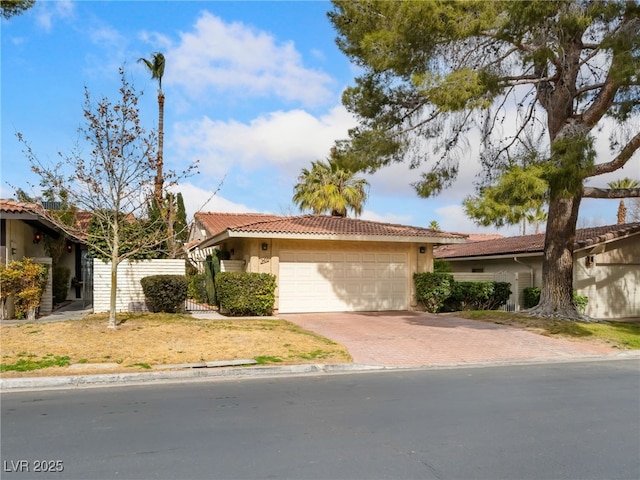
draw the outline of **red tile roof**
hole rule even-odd
[[[478,241],[461,244],[439,246],[434,253],[435,258],[455,258],[500,255],[531,253],[541,253],[544,249],[545,233],[531,235],[508,237],[484,241]],[[632,234],[640,233],[640,223],[630,223],[621,225],[613,225],[580,229],[576,231],[575,249],[580,249]]]
[[[335,236],[333,235],[358,236],[405,237],[441,238],[443,241],[462,240],[467,236],[460,234],[456,234],[418,227],[376,222],[350,218],[316,215],[309,215],[286,217],[270,215],[242,214],[222,214],[209,212],[196,214],[196,219],[202,223],[213,236],[218,235],[226,231],[232,233],[248,233],[270,235],[268,234],[318,235]]]
[[[50,217],[45,209],[42,205],[34,203],[20,202],[8,199],[0,199],[0,212],[6,213],[37,216],[40,222],[51,222]],[[74,227],[73,237],[77,239],[82,239],[86,238],[86,233],[92,214],[86,211],[76,211],[76,223]],[[68,231],[67,235],[72,235]]]
[[[250,213],[229,213],[207,212],[199,212],[194,215],[194,220],[202,226],[207,232],[207,236],[213,236],[222,232],[229,228],[245,225],[268,220],[274,220],[282,217],[268,214]]]
[[[10,213],[28,213],[37,215],[42,213],[43,208],[39,205],[31,203],[19,202],[13,200],[7,199],[0,199],[0,211]]]

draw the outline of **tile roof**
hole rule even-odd
[[[0,199],[0,212],[14,214],[37,217],[38,221],[46,223],[58,229],[55,225],[51,223],[49,216],[42,205],[34,203],[20,202],[8,199]],[[83,211],[76,211],[76,221],[73,234],[66,232],[77,239],[85,239],[88,226],[92,216],[91,212]]]
[[[440,238],[444,240],[463,240],[466,235],[437,231],[425,228],[385,223],[349,218],[318,215],[308,215],[285,217],[270,215],[242,214],[220,214],[212,212],[197,214],[196,218],[204,225],[215,228],[207,229],[214,236],[224,232],[258,234],[326,235],[397,237],[407,237]]]
[[[228,228],[269,220],[274,220],[282,217],[276,215],[253,213],[229,213],[207,212],[199,212],[194,215],[194,220],[202,226],[207,232],[208,236],[212,236],[220,233],[224,231]]]
[[[544,249],[545,233],[531,235],[507,237],[492,240],[469,242],[464,244],[448,245],[439,246],[434,253],[435,258],[453,258],[533,253],[541,253]],[[640,223],[629,223],[627,224],[585,228],[576,230],[575,250],[584,248],[632,234],[640,233]]]
[[[42,207],[39,205],[31,203],[19,202],[14,200],[6,199],[0,199],[0,211],[10,213],[26,213],[38,215],[42,211]]]

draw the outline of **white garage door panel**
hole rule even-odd
[[[397,310],[408,309],[407,274],[407,254],[397,253],[367,252],[359,253],[350,252],[314,251],[310,252],[282,251],[280,255],[279,290],[279,311],[283,313],[348,311]]]

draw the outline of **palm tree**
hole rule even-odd
[[[639,182],[628,177],[612,182],[608,182],[608,186],[613,189],[627,189],[636,188],[640,186],[640,182]],[[621,199],[619,205],[617,213],[617,224],[626,224],[626,217],[627,209],[624,202],[624,199]]]
[[[151,74],[152,79],[158,79],[159,84],[158,95],[159,118],[158,131],[158,148],[157,171],[154,186],[154,196],[157,203],[161,205],[163,197],[163,184],[164,180],[163,173],[163,148],[164,126],[164,94],[162,90],[162,78],[164,74],[165,64],[165,56],[161,53],[153,53],[151,60],[141,58],[137,61],[144,63]]]
[[[332,216],[347,217],[347,208],[352,210],[357,217],[362,213],[362,208],[367,198],[367,188],[370,184],[364,179],[355,177],[355,173],[340,166],[337,161],[330,159],[326,161],[313,161],[310,169],[304,168],[298,178],[298,182],[294,188],[293,202],[302,210],[312,210],[314,214],[330,213]]]

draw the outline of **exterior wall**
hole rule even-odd
[[[585,313],[595,318],[609,318],[640,317],[640,250],[640,242],[637,236],[598,245],[592,249],[580,251],[575,254],[574,269],[574,285],[579,295],[585,296],[589,299]]]
[[[533,286],[542,287],[542,254],[537,256],[521,257],[517,257],[518,263],[512,257],[506,258],[469,260],[447,259],[443,259],[450,263],[453,272],[472,272],[472,269],[482,268],[484,273],[490,273],[505,272],[509,273],[530,272],[533,276]]]
[[[120,312],[135,311],[147,311],[144,295],[140,281],[143,277],[160,274],[175,275],[186,275],[186,262],[182,259],[169,260],[165,259],[155,259],[132,262],[123,262],[118,266],[117,283],[116,310]],[[95,259],[93,268],[94,276],[93,308],[95,313],[100,313],[109,311],[111,280],[111,264]]]
[[[589,298],[585,314],[595,318],[610,319],[632,317],[640,317],[640,247],[639,234],[631,237],[596,245],[592,248],[574,252],[574,288],[578,294]],[[450,264],[453,272],[471,272],[473,268],[483,268],[485,273],[505,271],[509,273],[525,271],[525,265],[533,268],[534,277],[533,286],[542,287],[542,254],[538,256],[518,257],[519,263],[510,258],[468,260],[446,259]]]

